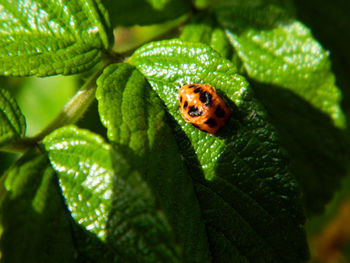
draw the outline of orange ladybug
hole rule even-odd
[[[217,133],[226,123],[229,118],[231,114],[231,109],[227,105],[223,99],[216,93],[215,88],[208,84],[190,84],[182,86],[179,90],[179,99],[181,111],[181,114],[184,120],[192,124],[199,129],[208,133],[213,134]]]

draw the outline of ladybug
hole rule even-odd
[[[193,125],[197,128],[208,133],[213,134],[217,133],[226,123],[229,118],[231,114],[231,109],[227,105],[223,99],[216,93],[215,88],[208,84],[189,84],[182,86],[179,90],[179,100],[181,111],[182,118]]]

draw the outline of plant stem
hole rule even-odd
[[[40,148],[38,144],[35,140],[28,138],[24,138],[19,140],[4,146],[0,148],[1,150],[1,151],[13,153],[24,153],[28,151],[29,149],[33,149],[36,148],[40,150]]]
[[[96,84],[97,79],[103,71],[104,66],[89,78],[79,91],[76,94],[64,107],[57,117],[45,128],[37,135],[30,139],[37,142],[40,141],[47,135],[56,129],[65,125],[74,123],[80,119],[91,104],[95,98]]]

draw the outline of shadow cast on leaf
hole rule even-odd
[[[9,190],[1,189],[4,198],[1,200],[0,213],[0,218],[2,231],[0,240],[1,262],[75,262],[75,250],[71,231],[69,223],[69,216],[59,190],[57,177],[49,166],[46,156],[41,155],[31,152],[26,154],[11,167],[8,174],[3,176],[1,182],[3,184],[9,176]]]
[[[325,114],[316,109],[303,99],[297,95],[290,91],[276,86],[258,83],[250,80],[257,97],[263,104],[271,117],[271,121],[279,133],[282,146],[287,150],[291,160],[291,170],[297,179],[303,193],[303,200],[306,212],[309,216],[322,212],[326,203],[332,198],[334,192],[339,186],[341,178],[346,174],[346,151],[344,137],[341,131],[334,126],[330,118]]]
[[[305,234],[301,227],[304,221],[297,198],[294,187],[284,187],[284,183],[288,184],[291,176],[275,180],[267,177],[271,174],[264,171],[270,164],[263,157],[266,151],[270,150],[269,146],[263,144],[255,135],[264,137],[265,131],[261,131],[253,122],[248,123],[255,113],[259,116],[260,112],[254,112],[254,102],[239,108],[223,94],[226,101],[233,110],[233,115],[225,127],[214,136],[225,140],[226,146],[217,161],[212,160],[215,164],[215,177],[209,181],[205,177],[204,170],[199,161],[191,142],[175,119],[171,118],[171,125],[188,171],[192,178],[206,228],[212,255],[215,262],[254,262],[262,260],[268,262],[296,262],[301,258],[308,258],[305,240]],[[280,159],[279,164],[282,168],[277,167],[275,170],[285,176],[287,165]],[[277,200],[279,196],[286,196],[290,198],[285,202]],[[246,116],[246,108],[251,110]],[[255,133],[250,130],[257,128]],[[267,132],[266,137],[271,133]],[[279,146],[274,145],[270,148]]]
[[[253,99],[243,96],[243,101],[234,112],[229,123],[222,131],[226,136],[226,146],[216,162],[215,177],[210,181],[205,181],[205,186],[213,191],[215,195],[207,195],[203,201],[215,200],[215,206],[226,213],[222,214],[217,211],[211,213],[211,223],[209,227],[215,230],[209,234],[212,241],[217,242],[224,237],[226,242],[225,250],[221,251],[220,259],[231,255],[233,249],[237,250],[240,256],[252,262],[262,260],[268,262],[297,262],[308,257],[307,246],[305,242],[305,233],[302,228],[305,221],[300,205],[298,190],[294,183],[294,179],[290,174],[288,168],[288,161],[285,155],[281,150],[274,129],[266,121],[264,112],[258,102]],[[234,106],[229,101],[230,107]]]

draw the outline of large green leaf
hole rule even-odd
[[[7,143],[13,140],[24,136],[26,127],[25,119],[20,110],[16,102],[9,92],[4,89],[0,89],[0,145]]]
[[[28,153],[13,165],[7,173],[0,179],[0,255],[2,263],[45,262],[76,262],[75,256],[76,252],[74,248],[69,217],[57,184],[57,179],[48,161],[47,156],[33,153]]]
[[[195,189],[200,202],[203,216],[205,220],[214,261],[221,262],[300,262],[308,257],[305,235],[303,228],[304,218],[299,199],[300,194],[293,178],[288,171],[287,161],[279,146],[274,129],[266,121],[265,112],[254,98],[248,85],[243,77],[235,73],[235,66],[204,44],[172,40],[151,43],[138,49],[128,61],[133,64],[142,72],[162,100],[177,123],[175,128],[178,144],[181,148],[184,159],[195,183]],[[223,130],[214,136],[204,133],[183,120],[180,114],[177,96],[179,86],[189,83],[208,83],[217,88],[218,92],[226,97],[233,110],[232,118]]]
[[[106,0],[102,0],[106,7],[110,11],[111,22],[114,28],[116,26],[146,25],[164,22],[168,20],[177,18],[182,15],[190,11],[190,5],[189,1],[185,0],[131,0],[125,1]]]
[[[271,4],[267,0],[239,4],[235,1],[228,1],[215,9],[219,21],[226,29],[232,44],[242,60],[249,77],[262,82],[276,85],[290,90],[307,101],[316,108],[330,116],[338,127],[344,127],[345,123],[343,114],[340,107],[341,94],[335,83],[335,78],[331,70],[329,54],[313,37],[308,28],[298,21],[291,18],[287,12],[279,6]]]
[[[129,188],[125,187],[126,183],[116,185],[117,205],[113,207],[118,210],[120,224],[129,225],[133,228],[142,230],[148,225],[155,229],[160,226],[155,226],[146,220],[142,222],[141,217],[145,216],[150,219],[148,213],[154,213],[150,208],[161,211],[171,226],[176,241],[172,241],[175,251],[178,251],[183,259],[181,262],[210,262],[209,252],[205,230],[201,217],[198,203],[193,190],[193,185],[182,161],[181,156],[172,133],[169,127],[164,106],[140,72],[128,64],[114,64],[105,69],[98,81],[98,89],[96,95],[99,102],[99,110],[103,124],[108,128],[108,140],[112,141],[116,150],[123,153],[131,167],[137,171],[117,173],[122,178],[118,178],[130,184]],[[137,244],[131,238],[128,244],[123,245],[132,252]],[[141,199],[151,203],[152,207],[148,208],[138,205]],[[116,160],[115,166],[118,170],[125,169],[123,164]],[[143,255],[137,262],[153,262]],[[128,222],[134,214],[141,214],[135,221]],[[128,206],[127,210],[124,204],[127,200]],[[145,225],[140,229],[140,223]],[[160,262],[170,262],[169,259]],[[120,239],[114,242],[121,243]],[[167,246],[172,244],[163,243]],[[159,236],[153,237],[159,239]]]
[[[6,75],[13,75],[20,76],[33,75],[44,76],[56,74],[72,74],[80,72],[92,67],[100,60],[102,52],[108,48],[110,35],[107,31],[108,21],[107,13],[99,1],[87,0],[64,0],[60,1],[48,0],[4,0],[0,2],[0,15],[1,19],[0,28],[0,73]]]

